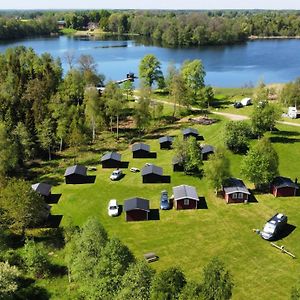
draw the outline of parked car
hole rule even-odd
[[[112,217],[115,216],[117,216],[119,213],[119,208],[117,202],[117,200],[116,199],[112,199],[109,201],[108,208],[108,215]]]
[[[114,181],[120,179],[121,179],[121,178],[123,174],[122,170],[118,169],[116,170],[114,170],[111,175],[110,178],[110,179]]]
[[[275,238],[283,229],[286,226],[288,218],[284,214],[280,213],[276,213],[274,216],[267,221],[263,229],[260,233],[261,237],[266,240],[271,240]]]
[[[170,208],[170,206],[168,198],[168,192],[165,190],[161,192],[160,207],[160,209],[165,210],[171,209]]]
[[[251,98],[245,98],[240,101],[240,102],[243,106],[247,106],[252,104],[252,102]]]
[[[240,102],[236,102],[232,105],[236,108],[242,108],[243,106],[244,105]]]
[[[131,172],[135,173],[140,172],[140,169],[139,169],[135,167],[131,167],[130,170]]]

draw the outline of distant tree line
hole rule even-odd
[[[295,36],[300,35],[300,16],[298,11],[219,11],[197,12],[181,11],[177,12],[155,11],[122,11],[94,10],[92,11],[75,11],[43,12],[19,13],[21,17],[29,18],[25,22],[16,18],[17,12],[16,15],[7,15],[1,18],[0,27],[0,39],[17,38],[33,35],[48,34],[51,32],[57,32],[57,28],[53,27],[58,19],[66,21],[66,27],[76,29],[86,29],[91,21],[105,32],[111,32],[119,34],[138,34],[169,46],[190,46],[230,44],[242,42],[247,40],[249,36]],[[18,34],[15,28],[19,28],[20,33]]]
[[[33,19],[26,20],[22,20],[14,18],[0,17],[0,40],[10,40],[33,36],[48,36],[52,33],[57,33],[58,29],[56,19],[52,17],[41,16],[41,17]]]

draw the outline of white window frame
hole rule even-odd
[[[189,199],[184,199],[184,205],[186,206],[190,204]]]
[[[243,193],[238,193],[238,197],[239,199],[243,199]]]
[[[232,199],[237,199],[238,196],[237,193],[233,193],[232,195]]]

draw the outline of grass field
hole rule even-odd
[[[122,161],[129,161],[129,168],[133,166],[140,168],[148,161],[163,167],[165,175],[171,175],[171,184],[142,184],[140,173],[131,173],[128,169],[124,170],[126,176],[120,181],[112,183],[109,179],[112,170],[104,170],[97,164],[98,170],[89,174],[97,176],[94,184],[78,185],[69,185],[61,184],[54,187],[52,192],[62,194],[58,203],[53,205],[52,213],[63,215],[62,226],[69,217],[78,225],[83,224],[89,216],[94,216],[98,218],[111,236],[117,237],[129,247],[138,258],[142,258],[144,253],[153,251],[161,258],[150,266],[159,271],[174,265],[181,267],[189,280],[201,280],[202,269],[213,256],[219,256],[233,275],[235,285],[232,299],[288,299],[291,288],[297,282],[300,269],[300,263],[281,253],[252,232],[252,228],[262,228],[266,220],[276,212],[288,214],[290,224],[297,228],[288,236],[277,243],[283,245],[297,256],[300,256],[300,229],[300,198],[275,199],[272,195],[255,195],[258,203],[228,205],[221,199],[216,197],[205,179],[172,172],[172,164],[173,150],[160,150],[156,136],[148,136],[143,140],[151,145],[151,151],[157,151],[157,159],[132,159],[130,147],[122,143]],[[118,217],[112,218],[107,216],[107,206],[109,199],[116,198],[121,205],[126,198],[138,196],[150,199],[150,209],[159,209],[160,192],[165,188],[172,195],[172,187],[181,184],[188,184],[196,187],[199,195],[205,197],[207,209],[184,211],[159,211],[159,220],[126,223],[124,212]],[[294,178],[299,176],[300,164],[299,155],[300,129],[286,126],[278,126],[280,132],[269,134],[280,157],[280,174]],[[72,292],[67,289],[67,277],[60,277],[52,281],[43,280],[38,283],[52,292],[52,299],[72,299]],[[222,144],[222,129],[226,120],[221,119],[217,123],[210,126],[195,126],[204,137],[206,143],[216,146]],[[244,178],[240,171],[241,156],[230,154],[232,175]],[[58,164],[52,173],[45,173],[42,178],[55,180],[62,179],[65,163]],[[160,134],[178,135],[185,124],[178,124],[161,131]],[[99,161],[101,153],[97,151],[81,158],[82,162],[91,163]],[[62,264],[61,251],[57,251],[57,262]],[[117,148],[118,144],[111,142],[111,148]],[[49,170],[53,170],[53,165]]]

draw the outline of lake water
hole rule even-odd
[[[274,83],[291,81],[300,76],[300,40],[262,40],[250,41],[243,44],[228,46],[210,46],[195,48],[165,48],[151,45],[147,45],[130,40],[119,41],[117,40],[102,40],[73,37],[61,36],[50,38],[35,38],[9,42],[0,43],[0,52],[4,52],[6,48],[21,45],[28,47],[32,47],[37,53],[49,52],[53,57],[60,57],[65,71],[69,68],[65,58],[67,52],[73,52],[77,58],[84,53],[93,56],[97,64],[98,71],[104,74],[107,79],[118,80],[124,78],[129,71],[138,74],[138,66],[141,58],[147,54],[153,54],[161,61],[164,74],[170,61],[179,66],[184,60],[202,59],[207,74],[206,79],[206,83],[216,86],[225,87],[240,87],[245,85],[256,84],[259,80],[263,80],[267,83]]]

